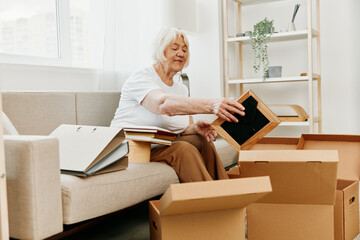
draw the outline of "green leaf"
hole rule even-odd
[[[265,19],[261,21],[254,25],[252,33],[250,35],[250,39],[251,47],[255,56],[253,68],[256,73],[260,70],[261,64],[263,69],[264,77],[268,67],[269,63],[268,59],[267,44],[270,40],[270,36],[274,33],[273,20],[269,21],[266,17]]]

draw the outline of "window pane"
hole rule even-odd
[[[105,1],[93,0],[70,0],[70,12],[71,34],[71,51],[72,65],[79,67],[100,67],[102,63],[102,59],[104,23],[104,5]]]
[[[58,57],[57,29],[56,18],[56,4],[55,0],[0,0],[0,52],[4,53],[24,55],[44,57]]]

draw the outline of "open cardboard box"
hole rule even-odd
[[[337,188],[335,210],[335,240],[352,240],[358,235],[359,231],[359,186],[358,181],[360,177],[360,135],[338,135],[316,134],[303,134],[300,139],[297,149],[302,149],[307,150],[311,149],[324,150],[338,150],[339,158]]]
[[[237,169],[239,178],[247,177],[270,176],[273,192],[252,204],[247,207],[248,231],[248,240],[262,239],[271,240],[280,240],[284,239],[299,240],[330,240],[334,239],[334,211],[337,167],[338,159],[337,151],[330,150],[318,151],[276,150],[267,150],[259,151],[241,151],[239,157],[240,168]]]
[[[249,148],[248,151],[251,150],[296,150],[297,146],[298,146],[299,138],[283,137],[265,137],[261,139],[256,143]],[[233,168],[228,171],[227,172],[229,178],[231,179],[240,177],[239,172],[239,168],[238,167],[234,168]]]
[[[152,201],[149,202],[150,240],[167,240],[190,239],[202,240],[235,239],[245,239],[245,206],[263,197],[267,194],[272,191],[269,177],[265,177],[247,178],[231,180],[225,180],[176,184],[172,184],[167,190],[160,200]]]
[[[335,240],[352,240],[358,235],[359,231],[359,185],[358,181],[348,180],[337,180],[337,184],[336,199],[334,210],[335,237]]]
[[[339,161],[337,178],[347,180],[359,180],[360,176],[360,135],[338,135],[316,134],[302,134],[297,149],[308,150],[338,150],[339,156]]]

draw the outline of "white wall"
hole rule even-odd
[[[219,0],[197,0],[197,31],[194,35],[190,36],[191,41],[190,52],[191,55],[189,68],[184,71],[189,74],[191,96],[203,98],[220,98],[222,94],[222,88],[223,86],[221,81],[222,77],[221,67],[222,61],[222,57],[220,49],[221,47],[221,39],[222,33],[219,27],[221,16],[220,17]]]
[[[329,0],[321,2],[321,53],[322,59],[323,133],[334,133],[360,134],[360,107],[356,104],[360,103],[360,78],[357,69],[360,65],[360,46],[360,29],[358,25],[360,21],[360,17],[357,12],[360,8],[360,1],[356,0],[339,1]],[[195,97],[221,97],[223,92],[221,78],[222,80],[221,23],[221,0],[197,0],[197,33],[192,37],[191,56],[191,66],[186,70],[190,79],[191,94]],[[43,90],[47,89],[56,90],[95,90],[98,86],[98,77],[95,71],[88,70],[42,67],[17,66],[6,64],[0,66],[0,79],[3,90]],[[276,20],[275,28],[285,28],[290,20],[295,3],[301,2],[302,4],[295,22],[298,29],[302,29],[306,26],[305,3],[301,1],[286,1],[287,3],[276,2],[272,4],[264,4],[265,8],[259,10],[252,7],[243,15],[254,21],[250,25],[242,27],[244,31],[266,15]],[[266,103],[281,103],[285,101],[296,104],[307,105],[307,98],[306,85],[302,83],[292,84],[266,84],[266,87],[250,85]],[[294,72],[306,72],[306,54],[301,49],[306,46],[306,42],[300,42],[284,44],[275,44],[269,50],[271,55],[270,60],[275,65],[280,64],[284,66],[284,74],[290,74]],[[273,133],[279,135],[298,135],[307,128],[296,128],[283,127]],[[244,54],[249,53],[249,49],[244,49]],[[251,61],[246,68],[251,69]],[[244,73],[251,75],[250,70]]]
[[[0,74],[1,90],[94,90],[98,89],[98,79],[99,79],[97,71],[89,69],[60,67],[40,66],[23,65],[13,64],[0,64]]]
[[[356,0],[339,1],[333,0],[327,0],[326,2],[322,1],[321,10],[321,23],[322,67],[323,85],[322,89],[323,97],[323,108],[324,132],[356,134],[360,134],[360,93],[360,77],[359,73],[360,61],[360,29],[359,25],[360,21],[360,17],[359,13],[360,7],[360,1]]]

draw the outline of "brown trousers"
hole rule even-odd
[[[152,150],[151,155],[151,162],[160,162],[169,165],[174,169],[182,183],[186,182],[207,181],[221,179],[228,179],[228,177],[221,161],[212,142],[208,143],[205,138],[199,135],[185,135],[177,138],[176,141],[171,144],[173,145]]]

